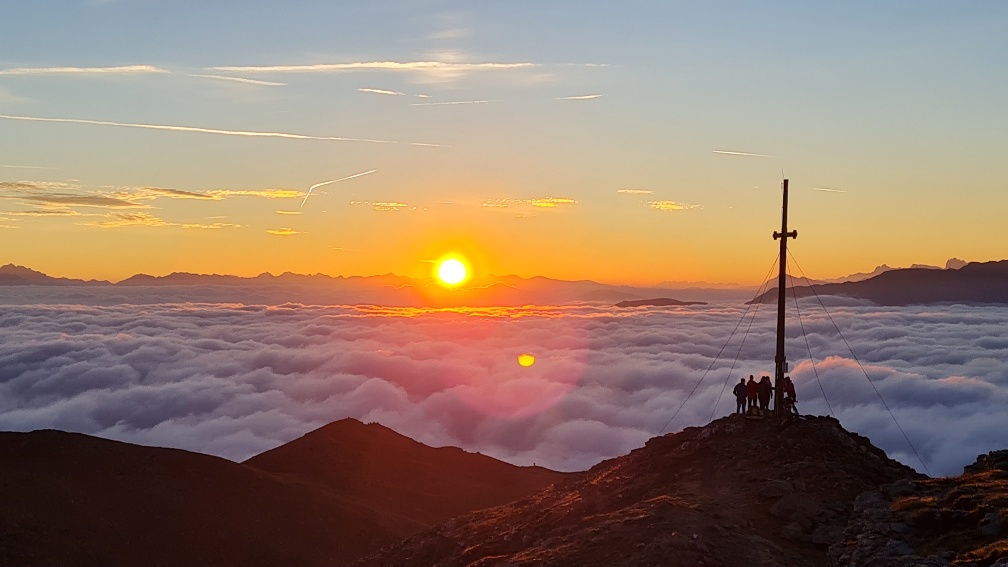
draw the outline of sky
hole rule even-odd
[[[254,275],[264,272],[428,276],[431,261],[447,253],[464,254],[476,274],[512,274],[642,285],[672,280],[757,284],[777,251],[770,233],[779,228],[781,176],[790,179],[794,254],[812,277],[834,277],[887,265],[942,264],[951,256],[974,262],[1005,258],[1007,195],[1002,165],[1008,142],[1007,6],[1002,2],[550,2],[193,2],[96,0],[7,3],[0,26],[0,229],[6,262],[60,276],[120,280],[136,273],[162,275],[176,271]]]
[[[736,410],[731,390],[741,376],[773,374],[775,310],[750,308],[736,301],[667,309],[622,309],[600,304],[461,309],[295,304],[193,303],[191,290],[181,287],[161,290],[175,296],[154,304],[108,304],[98,288],[52,288],[49,300],[26,305],[0,305],[0,429],[20,431],[53,428],[148,445],[184,448],[240,461],[344,417],[379,423],[430,446],[457,446],[520,465],[536,464],[562,470],[582,470],[642,446],[651,437],[705,424]],[[829,317],[818,303],[804,298],[788,329],[787,350],[801,413],[836,416],[846,429],[864,435],[894,458],[934,476],[957,475],[980,454],[1008,446],[1008,306],[879,307],[862,300],[823,298]],[[6,289],[7,299],[34,293],[30,288]],[[518,363],[522,353],[536,358],[529,367]]]

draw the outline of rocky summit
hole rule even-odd
[[[860,495],[856,501],[854,512],[843,540],[829,548],[833,565],[847,567],[927,567],[1008,565],[1008,449],[979,456],[975,464],[965,467],[963,476],[944,478],[903,480]]]
[[[827,565],[830,545],[844,540],[859,495],[898,481],[914,482],[924,477],[892,459],[862,436],[845,431],[834,418],[806,417],[784,423],[728,416],[703,427],[651,439],[643,448],[599,464],[580,476],[569,478],[536,494],[510,504],[465,515],[414,536],[359,561],[367,565],[642,565],[751,565],[774,566]]]

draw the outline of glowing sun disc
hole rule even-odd
[[[465,265],[457,259],[449,258],[441,262],[438,267],[437,274],[439,279],[446,284],[451,285],[456,285],[461,283],[467,278],[467,270]]]
[[[531,367],[535,362],[535,358],[533,354],[524,353],[518,356],[517,360],[520,365],[524,367]]]

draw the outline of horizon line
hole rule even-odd
[[[40,270],[8,262],[0,267],[0,275],[8,273],[11,268],[26,270],[50,279],[60,279],[98,284],[117,285],[133,278],[142,277],[160,279],[172,276],[192,276],[208,278],[230,278],[242,280],[252,280],[266,276],[277,278],[287,275],[302,277],[325,277],[333,279],[372,278],[391,277],[417,281],[427,281],[435,278],[402,275],[391,272],[376,274],[334,275],[322,272],[308,273],[300,273],[288,270],[275,274],[268,270],[252,275],[205,273],[182,271],[174,271],[158,275],[139,272],[118,280],[90,278],[82,276],[51,275]],[[626,287],[640,289],[679,289],[688,287],[706,289],[743,289],[755,287],[759,283],[723,282],[700,280],[663,280],[650,284],[617,283],[586,278],[571,279],[542,275],[523,276],[516,273],[488,274],[472,278],[476,281],[497,278],[516,278],[524,280],[543,279],[570,283],[587,282],[614,287]],[[904,267],[894,267],[883,264],[868,272],[858,272],[838,277],[808,278],[813,285],[828,283],[841,283],[834,280],[843,280],[848,277],[867,274],[885,266],[889,271],[925,268],[944,271],[951,268],[915,263]],[[1008,258],[998,260],[969,261],[965,264],[979,264],[997,262],[1008,262]]]

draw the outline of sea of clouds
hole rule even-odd
[[[749,308],[737,302],[680,308],[622,309],[600,305],[442,310],[367,306],[250,305],[237,303],[86,304],[77,290],[72,303],[0,304],[0,429],[22,431],[53,428],[143,444],[183,448],[241,461],[345,416],[382,424],[431,446],[455,445],[518,464],[578,471],[638,447],[654,435],[704,423],[735,411],[731,388],[742,377],[773,373],[775,308]],[[1008,445],[1008,306],[943,305],[892,308],[839,298],[825,298],[829,316],[815,300],[804,300],[789,312],[788,355],[802,413],[835,415],[845,427],[868,437],[891,456],[922,471],[915,449],[932,475],[956,475],[979,454]],[[537,361],[527,369],[516,362],[519,354],[532,353]]]

